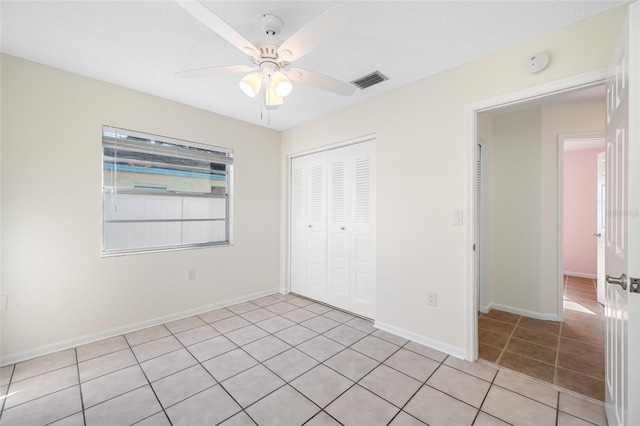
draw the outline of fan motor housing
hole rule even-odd
[[[256,45],[256,46],[259,50],[260,57],[264,59],[271,59],[276,60],[278,57],[278,46],[273,44],[258,44],[260,45]]]

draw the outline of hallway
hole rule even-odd
[[[601,401],[604,401],[605,336],[604,307],[596,302],[596,284],[595,279],[564,276],[564,322],[544,321],[496,310],[480,315],[478,322],[479,355],[482,359]]]

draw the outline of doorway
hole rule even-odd
[[[563,133],[592,131],[594,128],[558,128],[558,121],[570,122],[582,114],[580,104],[604,102],[603,85],[595,83],[589,87],[558,93],[507,106],[501,105],[477,113],[476,130],[493,152],[485,165],[489,170],[489,188],[475,188],[475,194],[486,194],[479,206],[488,206],[488,221],[493,229],[486,230],[476,219],[475,240],[474,265],[491,264],[490,272],[475,272],[477,287],[475,312],[482,312],[477,319],[478,350],[480,358],[600,400],[604,399],[604,365],[601,376],[593,377],[592,369],[604,361],[604,338],[601,350],[594,350],[596,340],[588,330],[604,329],[604,321],[592,312],[594,322],[580,323],[576,320],[588,314],[582,312],[565,314],[565,295],[575,298],[577,290],[572,279],[565,279],[562,266],[562,219],[557,217],[562,205],[557,151],[559,136]],[[490,120],[498,124],[493,127],[495,133],[486,133]],[[557,115],[564,109],[569,119],[563,120]],[[553,133],[554,140],[544,145],[545,136],[549,140],[549,133]],[[520,163],[514,159],[525,156],[529,162]],[[603,106],[599,111],[604,129]],[[485,235],[489,242],[478,239],[477,235]],[[589,353],[594,356],[575,357]],[[575,352],[578,345],[583,349]]]

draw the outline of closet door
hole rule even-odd
[[[375,175],[376,171],[375,140],[292,159],[291,180],[291,290],[295,293],[371,318],[375,318],[376,296],[375,209]]]
[[[349,268],[350,259],[349,252],[349,182],[347,178],[349,173],[349,147],[327,151],[328,184],[327,189],[327,200],[328,204],[327,215],[327,303],[342,309],[349,310],[350,289],[349,284],[350,277]]]
[[[307,241],[307,296],[323,302],[327,301],[327,287],[326,283],[327,269],[327,222],[326,213],[327,209],[326,192],[327,181],[326,152],[320,152],[307,156],[307,173],[308,178],[307,191],[307,220],[308,224]]]
[[[375,319],[376,307],[376,233],[375,227],[376,219],[375,215],[376,211],[376,153],[375,140],[350,146],[349,162],[351,166],[348,177],[350,184],[349,217],[350,275],[350,293],[349,310],[360,315]]]
[[[307,157],[300,157],[292,159],[291,167],[291,236],[290,273],[291,291],[298,294],[308,296],[307,281],[307,236],[308,230],[307,207],[308,203],[307,198],[308,175],[307,168]]]

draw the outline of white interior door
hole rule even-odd
[[[597,239],[597,301],[604,306],[605,302],[605,250],[606,232],[605,228],[606,196],[606,191],[605,164],[606,158],[605,151],[597,155],[597,229],[594,235]]]
[[[350,165],[348,159],[349,147],[327,151],[328,184],[327,189],[327,200],[328,204],[327,215],[327,303],[345,310],[349,310],[349,282],[350,278],[349,231],[348,227],[349,222],[350,183],[348,177]]]
[[[631,278],[640,278],[640,150],[639,117],[640,110],[640,5],[636,2],[629,5],[629,10],[614,59],[610,77],[607,81],[606,176],[607,189],[606,196],[607,217],[605,226],[606,230],[605,264],[606,278],[606,409],[609,425],[640,425],[640,364],[640,294],[629,291],[638,287]]]
[[[307,156],[308,181],[307,190],[307,219],[308,223],[307,244],[307,295],[312,298],[323,302],[327,300],[326,278],[327,274],[327,226],[326,213],[327,209],[326,192],[327,181],[326,152],[320,152]]]
[[[291,162],[291,214],[290,269],[291,291],[299,294],[369,318],[375,318],[376,308],[376,154],[375,139],[295,158]]]
[[[307,240],[308,230],[307,207],[307,157],[293,158],[291,164],[291,229],[290,248],[291,252],[290,257],[290,283],[292,292],[302,295],[308,295],[307,284]]]
[[[349,221],[350,251],[350,310],[360,315],[371,318],[375,318],[376,308],[376,202],[376,151],[375,140],[350,146],[349,161],[350,165],[349,180],[351,184],[349,207],[350,215]]]

